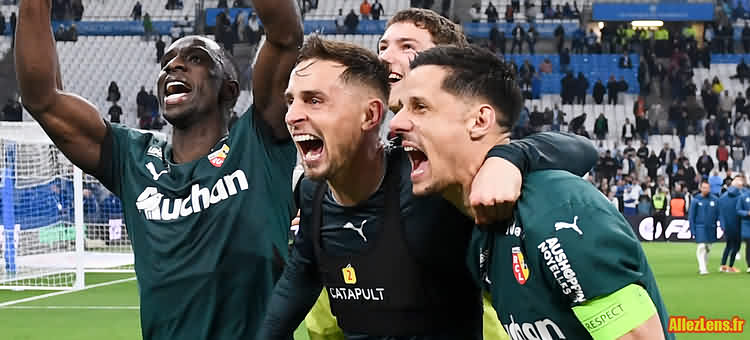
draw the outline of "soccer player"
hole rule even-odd
[[[468,43],[459,26],[431,10],[411,8],[396,13],[389,21],[378,47],[380,59],[388,63],[390,69],[389,80],[392,88],[397,87],[401,79],[409,72],[409,62],[420,52],[438,45],[449,45],[466,46]],[[494,180],[498,170],[489,171],[484,186],[479,186],[471,193],[473,208],[478,222],[485,223],[509,214],[512,209],[512,203],[517,199],[520,192],[521,176],[518,169],[527,170],[526,158],[537,162],[543,167],[554,167],[547,159],[556,153],[547,154],[541,153],[532,146],[526,146],[528,140],[517,141],[518,149],[502,148],[495,151],[499,157],[488,158],[487,163],[493,165],[487,169],[505,169],[501,172],[517,174],[507,178],[502,183]],[[305,320],[311,338],[324,337],[340,332],[336,326],[336,321],[330,313],[325,291]],[[554,138],[554,135],[541,134],[535,137],[534,143],[546,145],[548,151],[565,144]],[[388,133],[387,123],[393,114],[389,111],[385,117],[385,122],[381,124],[381,139],[386,140]],[[390,101],[389,106],[392,111],[397,111],[398,103]],[[575,165],[583,170],[588,162],[581,162]],[[525,157],[514,157],[513,152],[522,152]],[[486,321],[485,332],[492,329]],[[573,144],[568,150],[575,150]],[[486,186],[487,182],[496,184]]]
[[[743,194],[737,203],[737,213],[740,218],[740,225],[741,229],[740,231],[741,239],[745,241],[746,248],[745,249],[745,258],[748,267],[746,272],[750,273],[750,191]]]
[[[291,258],[275,291],[262,335],[266,339],[283,339],[288,337],[310,308],[324,285],[339,324],[349,339],[408,337],[412,339],[482,339],[480,292],[472,281],[464,261],[473,222],[439,196],[413,199],[408,175],[412,169],[404,151],[385,151],[378,134],[390,89],[387,66],[377,61],[377,55],[350,44],[327,41],[313,35],[303,46],[299,63],[292,73],[287,94],[289,106],[286,120],[303,160],[306,175],[300,186],[301,223]],[[597,154],[590,142],[578,137],[554,134],[560,148],[543,150],[542,154],[565,155],[566,159],[581,174],[593,164]],[[563,163],[561,159],[551,158],[548,163]]]
[[[726,246],[723,253],[721,263],[720,272],[727,272],[736,273],[740,271],[734,267],[735,257],[739,250],[741,244],[740,233],[740,218],[737,213],[737,203],[740,198],[744,184],[744,176],[735,176],[732,180],[730,185],[725,193],[718,199],[720,225],[724,232],[726,239]],[[727,260],[729,260],[729,264],[727,266]]]
[[[516,206],[513,224],[492,225],[476,231],[469,262],[476,278],[491,294],[499,319],[512,339],[653,339],[674,338],[667,331],[668,317],[643,251],[628,222],[591,184],[569,173],[551,170],[531,173],[524,179],[521,197]],[[514,72],[491,52],[478,48],[438,47],[421,53],[412,63],[410,72],[398,92],[394,93],[403,106],[391,122],[391,130],[402,137],[412,165],[411,177],[415,196],[429,196],[438,193],[469,214],[467,197],[476,173],[490,150],[509,141],[512,127],[518,117],[522,100]]]
[[[24,105],[68,158],[85,172],[93,175],[121,199],[135,256],[135,268],[139,285],[141,324],[143,339],[255,339],[273,287],[281,273],[287,247],[287,234],[294,203],[290,188],[295,149],[283,120],[286,109],[283,95],[303,37],[300,17],[293,0],[256,0],[254,4],[267,32],[267,40],[259,52],[254,75],[254,104],[228,132],[227,121],[239,94],[237,74],[228,55],[212,40],[192,35],[175,41],[164,54],[157,83],[160,107],[166,120],[173,125],[172,145],[154,136],[104,121],[98,109],[79,96],[62,91],[54,40],[50,30],[50,0],[26,0],[21,3],[15,60]]]
[[[699,185],[700,195],[695,196],[691,201],[688,213],[688,219],[691,232],[694,236],[697,246],[696,255],[699,267],[699,274],[704,275],[708,274],[707,265],[711,243],[716,242],[716,229],[719,213],[718,198],[710,193],[710,184],[705,179]]]

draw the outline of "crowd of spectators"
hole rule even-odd
[[[338,8],[338,13],[335,19],[336,28],[338,33],[344,33],[351,34],[356,33],[359,24],[361,20],[380,20],[380,18],[385,12],[383,7],[379,0],[375,0],[371,5],[367,0],[363,0],[359,8],[359,16],[352,8],[345,16],[342,8]]]
[[[711,193],[718,195],[724,191],[736,175],[745,176],[743,165],[747,150],[739,140],[730,145],[721,140],[714,154],[710,154],[704,149],[693,165],[683,151],[676,151],[666,142],[660,150],[650,149],[646,141],[641,141],[637,150],[628,139],[610,150],[601,150],[601,155],[590,175],[589,180],[621,210],[625,216],[662,214],[675,217],[686,217],[690,198],[698,193],[699,185],[702,181],[708,181],[711,186]]]
[[[68,20],[81,21],[84,11],[82,0],[52,0],[51,16],[52,20]]]
[[[54,36],[56,41],[70,41],[74,42],[78,40],[78,33],[76,24],[72,24],[66,28],[63,24],[59,24],[57,28],[54,32]]]
[[[570,53],[623,53],[616,65],[623,70],[638,67],[637,79],[640,91],[633,105],[633,115],[615,129],[617,136],[610,136],[610,123],[602,112],[593,113],[593,131],[586,131],[586,112],[572,118],[557,105],[550,107],[524,107],[513,131],[514,138],[541,131],[567,131],[598,140],[601,155],[589,179],[626,215],[653,215],[657,213],[681,217],[686,215],[691,197],[697,193],[701,181],[709,181],[713,193],[720,194],[736,175],[744,176],[743,163],[750,145],[750,88],[728,89],[717,76],[695,83],[694,68],[711,68],[711,53],[739,53],[739,47],[733,48],[733,27],[717,22],[706,27],[703,44],[697,43],[695,27],[671,25],[653,31],[635,30],[630,27],[606,24],[599,32],[577,30],[567,42],[562,24],[554,32],[555,45],[560,54],[561,104],[585,104],[589,88],[596,104],[616,104],[622,102],[620,95],[632,85],[611,75],[606,83],[601,79],[588,79],[585,73],[570,69]],[[557,71],[548,58],[533,66],[526,60],[517,69],[521,86],[527,99],[539,99],[540,76]],[[490,31],[488,46],[502,56],[506,52],[505,33],[497,26]],[[649,146],[649,134],[676,135],[679,145]],[[523,31],[513,28],[510,53],[523,52],[524,43],[529,44]],[[737,79],[743,84],[750,79],[750,69],[745,60],[740,60],[731,79]],[[691,135],[696,139],[692,152],[698,151],[697,160],[689,161],[685,141]],[[743,50],[750,46],[750,28],[745,25],[742,34]],[[485,14],[492,23],[495,9],[488,7]],[[613,139],[618,140],[613,149],[605,148]],[[630,53],[640,55],[639,60],[632,60]],[[534,52],[533,44],[528,50]]]
[[[152,90],[147,92],[144,85],[136,95],[137,113],[136,111],[137,124],[137,128],[148,130],[160,130],[166,124],[160,114],[158,100]],[[108,87],[106,100],[111,103],[107,113],[110,122],[115,123],[125,123],[123,108],[118,103],[121,99],[121,95],[119,87],[115,81],[111,81]]]
[[[146,92],[145,87],[142,86],[136,97],[137,108],[138,126],[140,129],[151,130],[159,130],[166,124],[161,117],[159,110],[159,105],[157,97],[154,94],[152,89]]]
[[[254,12],[248,15],[248,12],[240,12],[233,21],[227,9],[219,13],[216,17],[216,24],[214,32],[214,40],[223,45],[225,50],[234,56],[234,45],[237,43],[249,43],[252,45],[257,45],[263,33],[258,17]]]
[[[577,2],[574,0],[572,6],[568,1],[562,6],[558,4],[553,7],[550,0],[542,0],[539,7],[530,0],[524,0],[524,14],[526,22],[534,23],[541,12],[543,19],[580,19],[580,13]],[[491,23],[495,23],[499,21],[499,11],[491,1],[484,10],[479,3],[475,3],[469,10],[469,17],[472,22],[477,23],[482,22],[482,14],[486,15],[486,22]],[[521,13],[520,0],[512,0],[510,5],[506,5],[503,16],[506,22],[511,23],[515,22],[516,14]]]

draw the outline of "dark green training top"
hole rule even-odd
[[[668,315],[645,255],[630,225],[621,214],[591,183],[564,171],[539,171],[525,176],[521,196],[517,204],[514,223],[503,230],[487,232],[475,230],[468,261],[477,281],[492,295],[492,301],[500,320],[511,339],[591,339],[590,332],[605,326],[623,311],[619,305],[604,310],[587,322],[580,322],[571,308],[598,297],[605,296],[631,284],[638,284],[645,288],[659,313],[666,339],[674,339],[674,335],[667,332]]]
[[[274,142],[270,129],[252,108],[236,122],[228,136],[217,143],[209,154],[194,161],[182,164],[172,164],[172,147],[148,133],[143,133],[117,125],[111,125],[102,152],[102,160],[97,176],[102,183],[121,199],[129,236],[134,250],[141,305],[141,323],[143,338],[147,340],[206,339],[255,339],[273,287],[280,275],[288,247],[288,231],[294,205],[291,190],[291,179],[296,153],[293,142]]]

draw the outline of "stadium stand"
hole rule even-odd
[[[488,0],[481,0],[481,6],[480,17],[482,21],[487,21],[487,16],[485,10],[491,2],[495,6],[500,16],[498,21],[505,21],[504,17],[505,7],[511,5],[511,0],[496,0],[492,1]],[[541,10],[538,10],[536,15],[536,21],[544,23],[577,23],[578,19],[545,19]],[[520,10],[514,13],[514,22],[525,23],[527,20],[525,2],[518,1]],[[551,5],[553,8],[558,6],[562,7],[567,3],[572,6],[572,2],[565,0],[551,0]],[[583,1],[577,2],[579,12],[583,10],[585,6],[590,6],[590,1],[585,0]],[[534,2],[534,6],[538,9],[539,4]]]
[[[136,1],[132,0],[128,1],[88,0],[83,0],[84,10],[83,21],[117,21],[129,18]],[[175,21],[183,19],[186,15],[191,20],[195,18],[195,10],[196,0],[183,0],[183,5],[182,9],[165,9],[166,0],[145,0],[141,2],[143,14],[149,13],[152,20],[170,20]]]
[[[361,35],[339,34],[330,34],[325,36],[325,38],[340,41],[350,42],[371,50],[376,53],[378,48],[379,35]]]
[[[110,105],[106,100],[106,89],[111,81],[117,82],[122,96],[119,102],[125,113],[126,124],[130,126],[136,126],[135,115],[130,113],[136,112],[136,95],[142,85],[148,90],[155,90],[156,78],[159,72],[159,65],[155,61],[155,50],[153,42],[143,40],[138,36],[122,37],[93,37],[81,36],[77,42],[57,42],[57,48],[60,60],[62,76],[65,88],[88,99],[99,108],[100,112],[106,113]]]
[[[6,57],[6,55],[10,50],[11,39],[10,37],[0,36],[0,60]]]
[[[718,77],[725,89],[730,90],[731,95],[735,96],[739,92],[744,92],[746,87],[741,83],[739,79],[732,79],[731,77],[737,74],[736,69],[737,64],[743,59],[746,63],[750,62],[750,54],[713,54],[711,58],[712,62],[710,69],[706,68],[697,68],[693,69],[694,72],[693,81],[699,89],[705,79],[711,81],[714,77]]]
[[[582,71],[590,84],[587,93],[592,94],[593,86],[597,79],[601,79],[605,84],[611,75],[615,76],[619,80],[622,76],[629,85],[628,93],[638,94],[640,90],[637,79],[638,69],[638,64],[634,64],[633,69],[622,69],[617,66],[618,60],[621,55],[609,54],[580,54],[571,56],[570,70],[576,75]],[[504,59],[512,61],[519,67],[526,59],[535,69],[546,59],[550,59],[553,66],[553,73],[549,74],[542,74],[542,94],[561,94],[561,79],[565,74],[560,71],[560,63],[559,55],[545,54],[527,55],[529,54],[507,54]],[[638,54],[631,54],[631,60],[637,60]]]
[[[119,103],[125,114],[125,125],[136,126],[136,96],[141,86],[145,86],[146,91],[152,90],[156,93],[156,78],[160,69],[159,64],[155,62],[155,50],[153,41],[145,41],[137,36],[107,37],[97,36],[81,36],[77,42],[57,42],[62,74],[66,89],[87,98],[105,115],[111,104],[106,101],[106,89],[111,81],[117,82],[122,96]],[[342,41],[348,41],[368,48],[375,52],[379,35],[327,35],[327,38]],[[244,113],[252,101],[252,97],[249,91],[242,91],[235,108],[238,113]],[[9,47],[9,42],[4,40],[0,45]],[[113,75],[108,77],[102,75]]]
[[[342,9],[345,16],[352,8],[359,16],[359,7],[362,1],[354,0],[319,0],[317,9],[313,9],[306,13],[305,19],[326,20],[334,20],[338,15],[338,10]],[[397,11],[409,7],[409,0],[381,0],[385,14],[380,18],[387,20]]]

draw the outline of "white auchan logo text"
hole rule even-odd
[[[211,189],[206,187],[201,188],[199,184],[194,184],[191,188],[191,192],[186,198],[167,198],[154,187],[146,187],[142,193],[137,197],[136,204],[137,208],[143,212],[147,220],[155,220],[168,221],[198,213],[212,205],[217,203],[248,189],[248,182],[245,174],[243,170],[238,170],[233,173],[222,177],[215,183]]]
[[[530,323],[519,323],[515,321],[513,315],[510,314],[510,324],[503,324],[506,332],[512,340],[532,340],[553,339],[553,333],[556,339],[566,339],[565,335],[555,322],[547,318]]]

